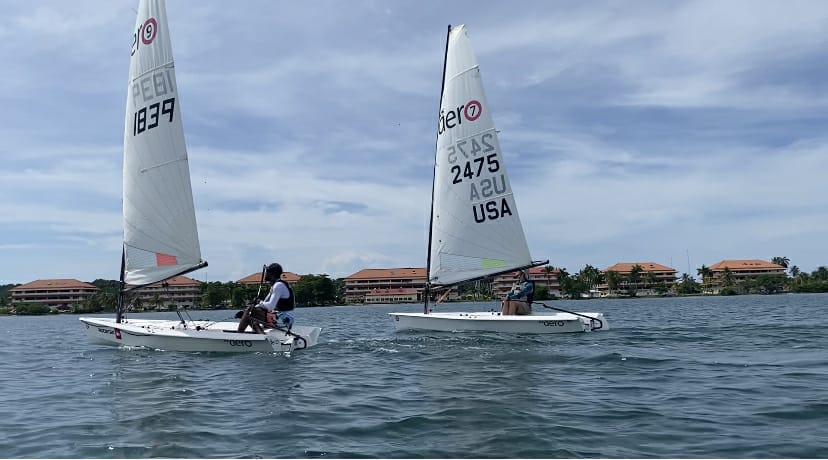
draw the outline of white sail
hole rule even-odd
[[[436,285],[447,285],[531,265],[531,259],[489,107],[484,93],[479,68],[464,25],[450,29],[447,45],[443,93],[438,125],[432,219],[429,281]]]
[[[132,42],[124,138],[123,201],[125,267],[124,281],[129,284],[140,285],[156,282],[197,267],[202,263],[192,193],[189,169],[176,84],[171,43],[168,28],[164,0],[141,0]]]

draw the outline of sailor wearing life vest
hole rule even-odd
[[[281,279],[283,270],[280,264],[272,263],[265,268],[265,279],[272,284],[271,290],[265,299],[246,311],[240,321],[238,331],[243,332],[249,324],[257,333],[265,333],[256,321],[250,322],[249,314],[263,323],[276,324],[276,318],[286,328],[290,330],[294,322],[294,311],[295,303],[294,294],[288,283]]]
[[[518,279],[514,284],[512,288],[503,301],[502,310],[502,315],[527,315],[531,314],[531,305],[533,301],[534,291],[534,283],[529,279],[528,270],[520,270],[518,273]]]

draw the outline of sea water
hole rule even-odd
[[[324,328],[318,346],[291,355],[192,353],[116,348],[90,343],[76,315],[0,318],[0,458],[265,457],[410,457],[612,457],[828,457],[828,294],[787,294],[768,296],[704,297],[546,302],[568,310],[604,312],[612,328],[608,332],[520,336],[494,333],[396,333],[388,311],[421,311],[422,305],[349,306],[299,309],[297,322]],[[438,311],[487,311],[499,305],[492,303],[440,304]],[[234,311],[192,312],[194,319],[229,319]],[[134,317],[170,318],[172,313],[146,313]]]

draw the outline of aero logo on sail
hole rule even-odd
[[[151,17],[144,22],[133,35],[133,38],[131,52],[131,56],[134,55],[141,43],[145,45],[150,45],[157,36],[157,23],[156,19]]]
[[[441,111],[438,123],[438,135],[442,134],[448,129],[461,125],[464,118],[470,122],[477,120],[481,115],[483,110],[482,105],[478,100],[471,100],[465,104],[461,105],[446,113],[442,109]]]

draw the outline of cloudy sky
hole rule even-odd
[[[697,267],[729,259],[787,257],[804,272],[827,264],[828,206],[828,2],[764,1],[509,1],[275,1],[168,0],[168,12],[203,255],[211,266],[192,275],[208,281],[232,281],[258,271],[264,262],[279,261],[291,272],[347,276],[363,268],[424,267],[426,258],[427,228],[446,25],[465,23],[476,52],[532,256],[575,272],[587,264],[603,269],[617,262],[652,261],[695,275]],[[1,2],[0,31],[0,284],[27,282],[38,278],[118,279],[121,250],[121,173],[128,65],[137,0]]]

